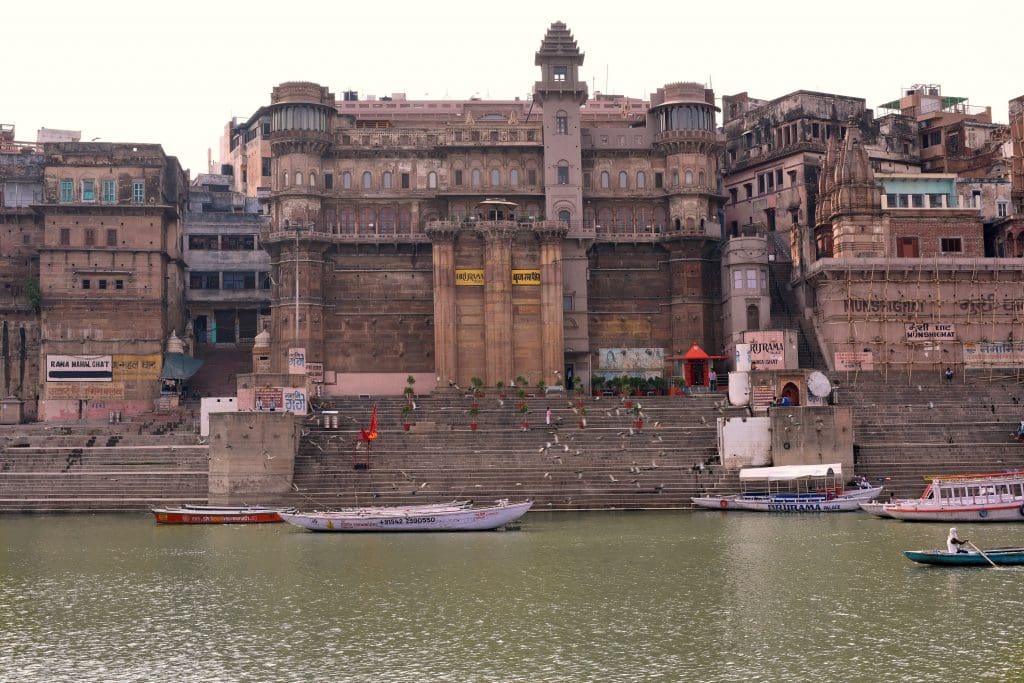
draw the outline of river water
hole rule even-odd
[[[287,525],[158,527],[148,515],[0,516],[0,681],[615,681],[1024,681],[1024,570],[940,569],[916,565],[902,558],[900,550],[943,546],[946,526],[883,521],[860,513],[798,516],[710,512],[530,513],[519,531],[457,534],[314,534]],[[1024,545],[1024,525],[961,525],[961,534],[982,546]]]

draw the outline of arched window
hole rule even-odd
[[[347,234],[351,234],[355,232],[356,225],[355,212],[351,206],[343,206],[340,210],[340,225],[342,233]]]
[[[747,305],[746,314],[747,319],[746,324],[746,329],[749,331],[755,331],[760,329],[759,307],[755,304]]]
[[[296,171],[295,174],[295,185],[301,187],[303,183],[303,177],[301,171]]]
[[[351,173],[346,171],[342,176],[342,183],[343,189],[348,190],[352,189],[352,177]]]
[[[411,210],[407,207],[403,207],[399,209],[398,219],[399,217],[399,231],[403,234],[411,234]]]
[[[526,205],[526,214],[529,219],[533,220],[541,218],[542,212],[540,206],[534,203],[530,203]]]
[[[619,189],[628,189],[628,175],[625,171],[621,171],[618,176]]]
[[[437,189],[437,174],[434,172],[429,172],[427,178],[427,185],[428,189]]]
[[[518,169],[512,168],[509,173],[509,184],[513,187],[518,187],[519,183],[519,174]]]
[[[632,211],[628,208],[622,207],[617,209],[615,219],[616,228],[618,232],[632,232],[633,228]]]
[[[684,175],[684,179],[685,185],[689,186],[693,184],[693,174],[691,170],[686,170]]]
[[[638,171],[636,178],[636,189],[646,189],[646,176],[644,171]]]
[[[688,216],[685,220],[685,224],[687,231],[691,231],[695,230],[696,226],[695,220],[693,216]]]
[[[466,206],[460,203],[456,203],[451,206],[451,215],[453,220],[460,221],[465,219],[467,211],[466,210]]]
[[[654,209],[654,224],[656,229],[660,230],[665,228],[667,221],[667,215],[666,211],[663,207],[659,206]]]
[[[562,210],[558,212],[558,220],[563,222],[567,224],[570,223],[571,217],[571,213],[567,210]]]
[[[309,183],[310,187],[316,187],[317,183],[317,177],[315,171],[310,171],[309,178]]]
[[[706,186],[706,177],[705,173],[702,169],[701,171],[699,171],[698,179],[698,183],[701,187]]]
[[[490,187],[496,187],[500,186],[500,171],[497,169],[492,169],[490,172]]]
[[[611,209],[606,207],[607,208],[602,208],[598,211],[597,224],[596,228],[598,232],[611,232],[612,224],[612,214]]]
[[[289,176],[288,171],[284,171],[283,174],[283,181],[282,185],[283,187],[287,187],[289,182]]]
[[[672,182],[672,186],[677,187],[679,186],[679,174],[677,170],[673,170],[671,178]]]
[[[557,184],[562,185],[569,185],[569,169],[568,162],[564,161],[559,161],[557,168]]]
[[[638,229],[648,232],[653,232],[652,212],[650,208],[642,206],[637,208],[636,213],[636,221]]]
[[[480,169],[473,169],[471,177],[472,178],[471,183],[472,187],[477,188],[481,187],[482,183],[482,175]]]
[[[360,218],[359,233],[362,234],[375,234],[377,229],[376,212],[373,207],[364,207],[361,212]]]
[[[365,171],[362,175],[362,188],[366,190],[372,189],[372,175],[370,171]]]
[[[394,234],[396,231],[396,212],[394,208],[390,207],[383,207],[380,212],[380,227],[378,232],[382,234]]]
[[[558,135],[568,135],[568,117],[565,111],[560,110],[556,113],[555,120],[555,133]]]
[[[610,186],[610,174],[606,171],[602,171],[600,177],[600,185],[602,189],[608,189]]]
[[[390,189],[392,186],[392,172],[384,172],[382,175],[382,189]]]

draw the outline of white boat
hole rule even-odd
[[[497,529],[514,521],[526,513],[532,505],[532,501],[517,503],[501,501],[494,505],[485,507],[435,507],[411,506],[366,508],[355,511],[321,512],[281,514],[281,518],[286,522],[313,531],[332,532],[389,531],[465,531]]]
[[[920,498],[912,499],[898,499],[884,504],[882,510],[886,516],[905,521],[966,522],[1015,522],[1024,521],[1024,471],[971,475],[943,475],[933,477]]]
[[[890,516],[885,509],[886,503],[875,501],[870,501],[866,502],[861,502],[859,505],[862,510],[878,517],[889,518]]]
[[[869,487],[852,489],[848,491],[844,489],[841,463],[817,465],[797,465],[770,467],[746,468],[740,471],[741,494],[734,496],[710,496],[691,498],[695,505],[713,509],[757,511],[762,512],[845,512],[859,509],[860,503],[872,500],[881,494],[883,487]]]

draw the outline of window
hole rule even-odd
[[[268,290],[271,288],[271,280],[269,271],[263,271],[258,273],[260,288]]]
[[[221,238],[221,250],[255,250],[255,235],[223,235]]]
[[[270,177],[271,173],[272,157],[261,157],[261,176],[266,177]]]
[[[215,290],[220,289],[219,276],[219,272],[210,272],[194,271],[189,273],[189,285],[191,289],[200,289]]]
[[[758,286],[757,270],[751,269],[746,269],[746,289],[756,290]]]
[[[116,290],[123,290],[124,288],[124,281],[120,279],[114,281],[115,289]]]
[[[679,182],[679,178],[680,178],[678,170],[673,170],[671,178],[673,187],[678,187],[680,183]]]
[[[518,187],[519,183],[519,174],[518,169],[511,169],[509,173],[509,184],[513,187]]]
[[[565,82],[567,78],[568,68],[566,65],[555,65],[553,68],[553,80],[556,82]]]
[[[65,179],[60,181],[60,202],[73,202],[74,198],[73,181]]]
[[[610,174],[606,171],[602,171],[600,177],[600,187],[603,189],[608,189],[610,186]]]
[[[909,237],[899,237],[897,244],[897,257],[915,258],[919,256],[919,241],[917,237],[913,236]]]
[[[759,307],[755,304],[751,304],[747,306],[747,330],[758,330],[760,327]]]
[[[733,274],[733,288],[738,290],[743,288],[743,270],[736,270]]]
[[[87,290],[91,289],[91,280],[87,279],[83,279],[81,283],[81,285],[82,289]]]
[[[910,194],[911,200],[911,204],[913,208],[924,208],[925,204],[924,194]]]
[[[775,172],[775,182],[776,186],[780,188],[783,187],[783,173],[782,169],[777,169]]]
[[[145,202],[145,186],[144,181],[133,181],[132,186],[132,202],[136,204],[141,204]]]
[[[463,186],[463,173],[461,169],[457,169],[454,173],[454,184],[457,186]]]
[[[636,178],[636,189],[646,189],[646,174],[642,171],[638,171]]]
[[[106,234],[106,245],[113,247],[118,245],[117,237],[117,229],[107,229]]]
[[[730,199],[733,204],[737,203],[738,196],[738,192],[737,188],[730,188],[729,191]]]
[[[663,173],[657,171],[654,175],[654,181],[655,188],[663,188]]]
[[[84,246],[95,246],[96,242],[96,238],[95,229],[89,228],[84,229]]]
[[[255,273],[250,271],[245,272],[223,272],[223,289],[227,290],[250,289],[255,289]]]
[[[81,185],[82,189],[82,202],[95,202],[95,181],[91,179],[87,179],[82,181]]]
[[[219,249],[218,238],[216,235],[195,235],[189,235],[188,242],[188,248],[191,250],[215,250]]]
[[[108,281],[105,279],[100,279],[98,282],[98,288],[101,290],[106,290],[107,288]]]
[[[687,186],[693,185],[693,172],[690,170],[686,170],[684,176],[684,181]]]
[[[436,189],[437,187],[438,177],[436,172],[429,172],[427,176],[427,187],[430,189]]]
[[[757,185],[758,195],[764,194],[766,189],[765,180],[764,174],[757,174]]]
[[[352,189],[352,174],[347,171],[342,174],[342,189],[348,190]]]
[[[573,312],[574,299],[573,295],[567,294],[563,294],[563,312]]]
[[[384,172],[382,176],[382,187],[385,189],[391,189],[392,185],[392,172]]]
[[[400,177],[401,187],[403,189],[410,189],[410,173],[402,173]]]
[[[492,169],[490,172],[490,187],[496,187],[500,186],[500,172],[496,169]]]
[[[309,187],[317,187],[317,176],[315,171],[310,171],[309,176]]]
[[[301,187],[303,184],[303,176],[301,171],[296,171],[294,176],[295,180],[295,185]]]
[[[940,250],[944,253],[962,253],[962,239],[958,237],[954,238],[941,238],[940,243]]]
[[[367,171],[362,174],[362,189],[368,190],[372,188],[372,176],[371,172]]]
[[[117,202],[116,181],[107,179],[102,181],[101,190],[101,194],[102,202],[110,204]]]
[[[1006,217],[1008,214],[1008,207],[1007,202],[997,202],[997,217]]]
[[[753,194],[753,187],[751,183],[745,183],[743,187],[745,191],[745,198],[750,199]]]
[[[618,175],[618,185],[620,189],[628,189],[628,175],[625,171],[621,171]]]
[[[568,116],[563,112],[559,112],[555,118],[555,133],[561,135],[568,135]]]
[[[818,123],[811,123],[812,131],[812,137],[816,138],[820,138],[820,129]]]
[[[557,168],[557,183],[560,185],[569,185],[569,170],[568,166],[565,162],[561,162]]]
[[[59,235],[59,244],[62,246],[70,246],[70,228],[61,228]]]
[[[334,177],[332,173],[324,173],[324,188],[329,190],[333,188],[334,182],[333,184]]]
[[[533,186],[537,185],[537,174],[535,169],[529,169],[527,172],[528,185]]]
[[[480,169],[473,169],[471,175],[471,184],[473,188],[480,188],[482,184],[482,175]]]

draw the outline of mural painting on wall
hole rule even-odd
[[[601,348],[598,352],[598,374],[607,378],[624,375],[651,377],[661,376],[664,371],[664,349],[652,347],[624,348],[616,347],[612,348]]]
[[[785,368],[785,340],[783,331],[753,331],[743,333],[744,342],[750,345],[750,358],[753,369],[762,370],[781,369]]]
[[[963,347],[963,359],[965,367],[978,368],[1006,368],[1011,369],[1024,367],[1024,341],[1006,341],[1004,342],[964,342]]]

